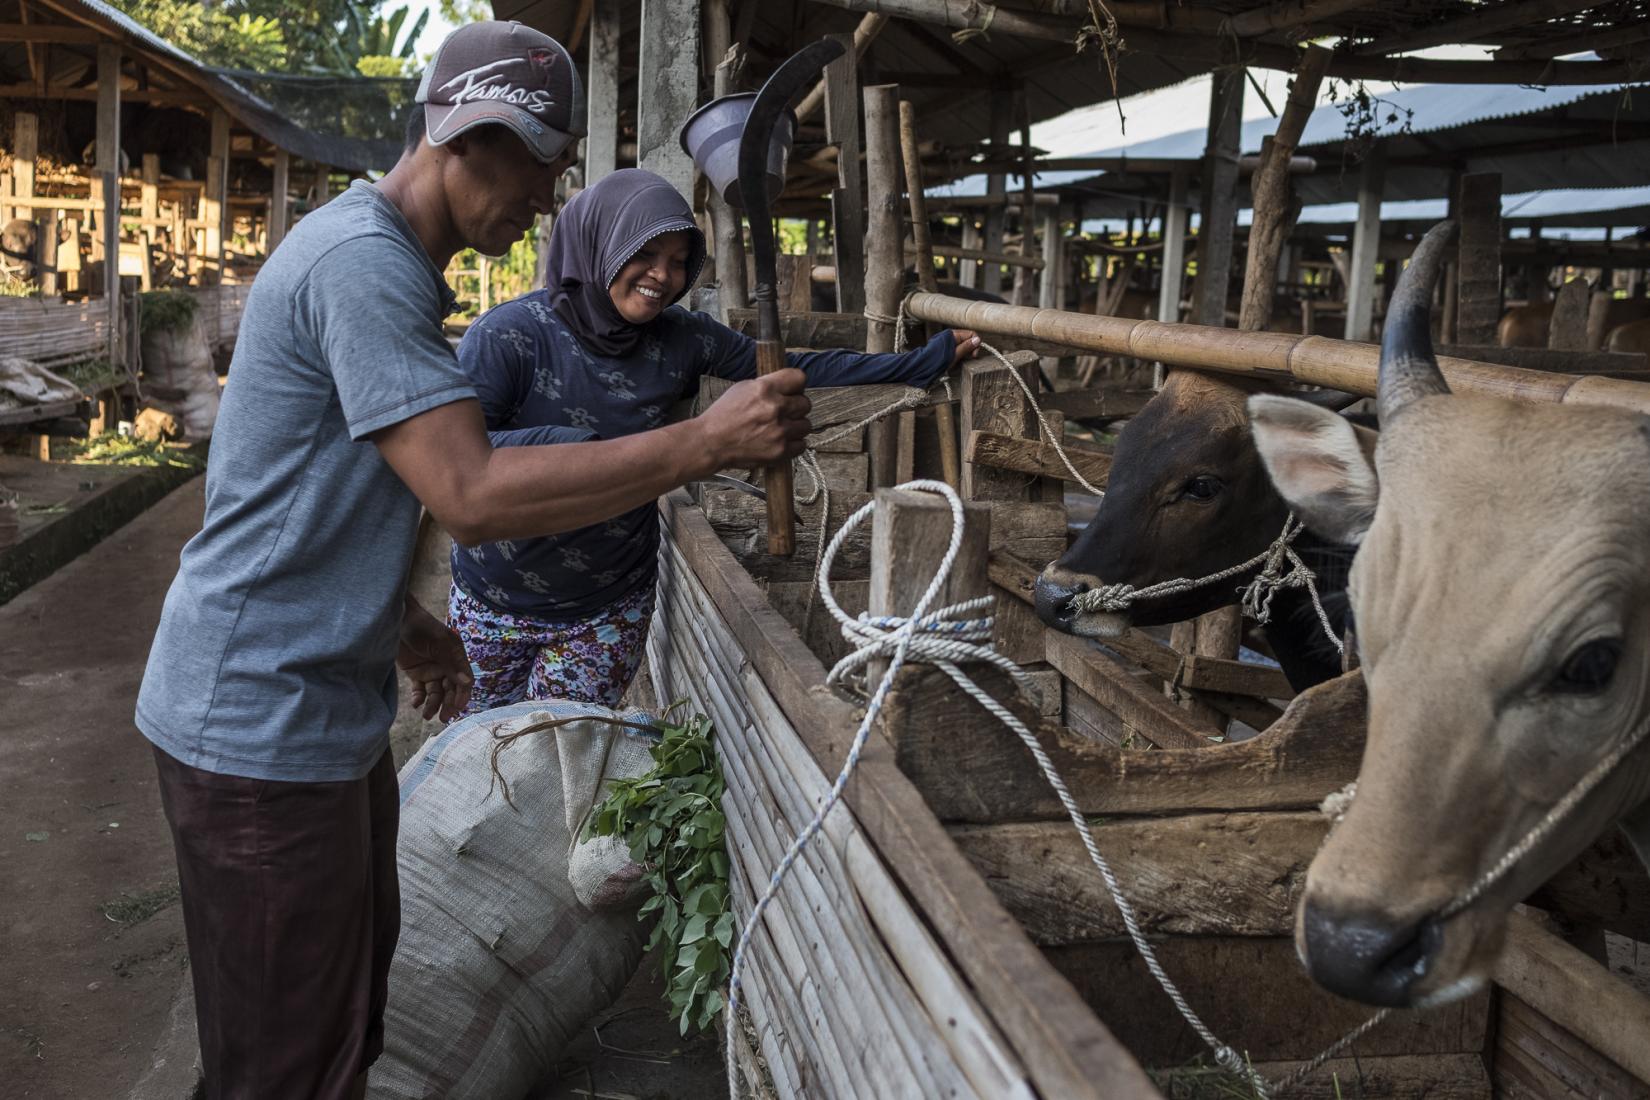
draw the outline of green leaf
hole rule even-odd
[[[706,937],[707,931],[707,918],[702,915],[695,915],[689,919],[681,935],[680,940],[683,944],[695,944]]]

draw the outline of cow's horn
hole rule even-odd
[[[1378,379],[1377,412],[1383,425],[1409,403],[1419,397],[1450,392],[1434,357],[1430,329],[1430,309],[1434,285],[1456,227],[1453,221],[1443,221],[1427,232],[1416,249],[1402,274],[1388,310],[1382,344]]]

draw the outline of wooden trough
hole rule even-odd
[[[867,1097],[1248,1097],[1245,1083],[1223,1075],[1147,972],[1070,823],[1022,744],[935,668],[903,668],[840,806],[787,880],[753,942],[746,1024],[729,1037],[755,1095]],[[1034,422],[1009,369],[1036,385],[1033,357],[966,366],[956,415],[973,460],[962,473],[970,510],[963,554],[940,603],[992,590],[998,598],[996,647],[1028,668],[1043,698],[1023,699],[1001,672],[975,670],[975,679],[1029,724],[1075,795],[1169,973],[1211,1028],[1272,1080],[1287,1076],[1370,1014],[1311,985],[1293,955],[1292,919],[1307,867],[1328,825],[1316,805],[1355,777],[1362,749],[1364,692],[1356,671],[1277,706],[1289,693],[1273,671],[1207,657],[1186,660],[1158,641],[1133,635],[1112,652],[1044,629],[1030,612],[1028,578],[1065,546],[1060,486],[1032,439]],[[796,559],[763,555],[758,501],[711,487],[663,500],[660,596],[648,656],[660,700],[684,698],[718,723],[737,904],[743,918],[786,847],[825,798],[863,712],[825,684],[827,666],[847,649],[810,587],[823,501],[800,508]],[[1440,1009],[1395,1013],[1285,1097],[1650,1097],[1650,1001],[1545,927],[1540,913],[1519,914],[1492,989]],[[847,612],[904,613],[928,581],[950,531],[950,513],[933,499],[879,490],[877,516],[839,554],[832,586]],[[1650,884],[1620,848],[1601,843],[1535,898],[1563,922],[1647,938]],[[843,448],[824,455],[833,529],[868,497],[864,454]],[[1186,690],[1264,731],[1248,741],[1212,742],[1216,729],[1162,693],[1177,667]],[[917,411],[906,461],[918,476],[939,476],[930,408]],[[819,406],[849,408],[856,394],[820,392]],[[1085,454],[1090,472],[1104,476],[1104,455]]]

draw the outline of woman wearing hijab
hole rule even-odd
[[[611,438],[660,427],[671,404],[695,392],[702,374],[738,381],[755,375],[755,343],[709,317],[675,305],[697,279],[706,257],[706,244],[686,202],[666,180],[645,170],[627,169],[610,174],[572,199],[557,219],[550,241],[546,289],[500,305],[475,321],[458,347],[458,359],[476,388],[495,447]],[[638,666],[653,607],[658,534],[657,509],[649,504],[606,523],[550,537],[453,548],[449,622],[462,638],[476,679],[467,714],[528,698],[563,698],[617,706]],[[789,354],[789,365],[804,370],[813,386],[898,382],[925,387],[980,344],[972,332],[942,331],[921,348],[898,356],[834,351]]]

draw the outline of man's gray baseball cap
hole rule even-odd
[[[498,124],[510,127],[542,162],[550,163],[586,132],[586,110],[582,85],[569,52],[555,39],[517,22],[483,21],[461,26],[445,38],[426,69],[415,100],[426,105],[426,132],[431,145],[440,145],[477,125]]]

